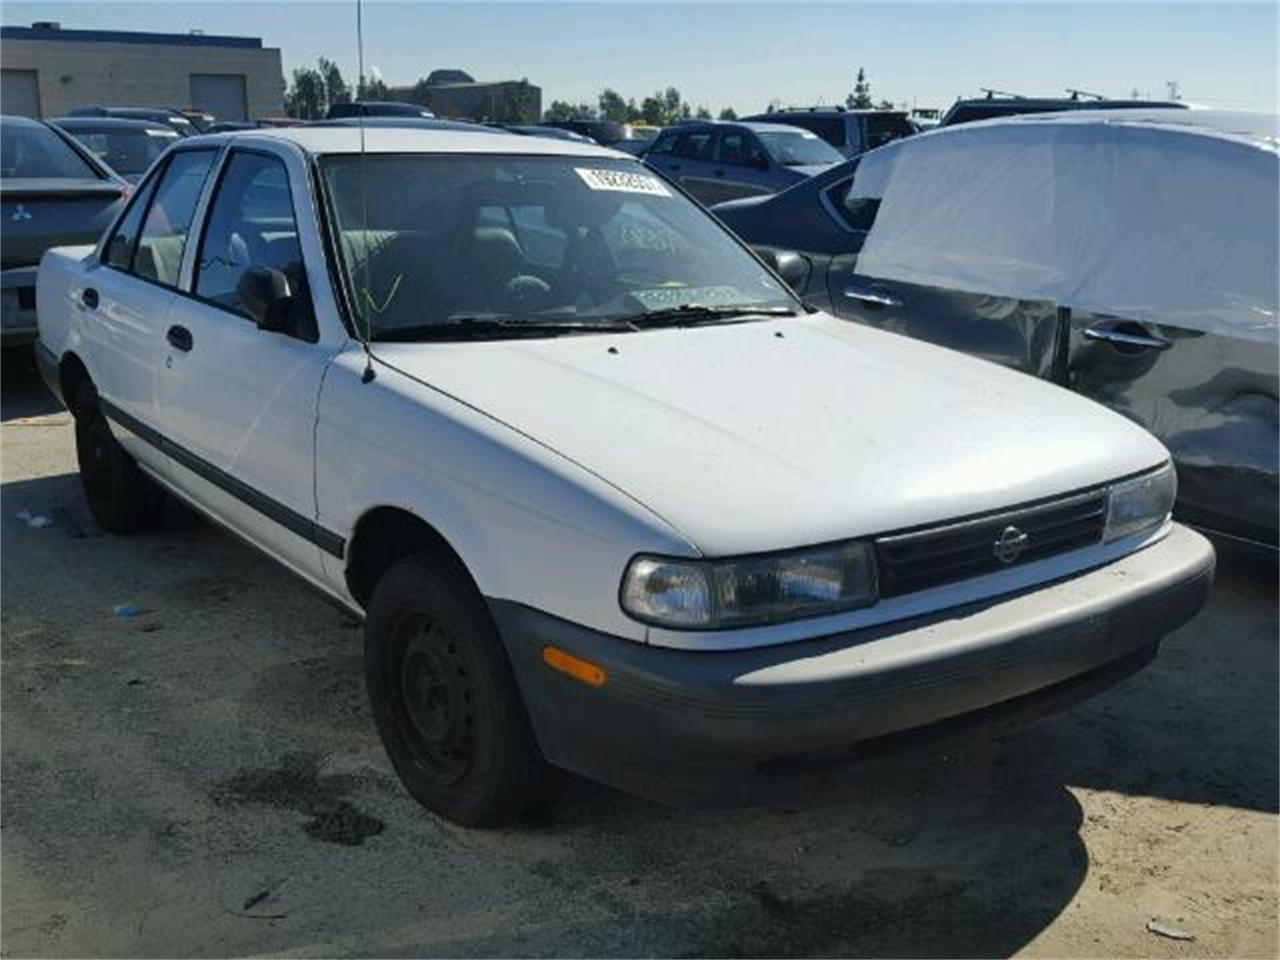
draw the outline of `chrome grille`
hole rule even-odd
[[[982,575],[1098,543],[1103,536],[1106,514],[1106,494],[1101,489],[1035,506],[926,529],[878,538],[875,543],[879,568],[880,597],[892,597]],[[1027,537],[1015,559],[1006,562],[997,556],[997,542],[1010,526]],[[1012,533],[1005,539],[1017,539]]]

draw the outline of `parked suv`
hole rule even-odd
[[[412,103],[392,101],[354,101],[345,103],[337,103],[330,105],[327,111],[326,119],[340,119],[356,117],[403,117],[434,118],[434,113],[421,105]]]
[[[885,110],[851,110],[839,107],[810,107],[806,108],[793,108],[765,113],[745,118],[749,121],[783,124],[801,128],[816,134],[846,157],[853,157],[863,152],[918,132],[905,111]]]
[[[1083,110],[1177,109],[1189,109],[1189,105],[1179,101],[1137,100],[1117,100],[1083,96],[1076,94],[1059,98],[1039,98],[988,91],[984,97],[958,100],[946,111],[938,125],[943,127],[975,121],[1016,115]]]
[[[800,128],[775,124],[707,121],[683,123],[663,131],[644,155],[645,162],[668,178],[676,182],[699,201],[708,205],[737,198],[767,195],[783,190],[840,162],[843,158],[836,150],[816,135]]]

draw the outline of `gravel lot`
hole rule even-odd
[[[847,790],[790,807],[676,812],[568,778],[555,806],[521,831],[471,832],[442,823],[408,800],[385,761],[364,701],[358,626],[232,538],[193,521],[138,539],[103,536],[87,517],[75,470],[70,422],[26,367],[7,357],[0,428],[3,592],[1,918],[3,956],[190,955],[785,955],[1278,956],[1277,831],[1278,698],[1276,566],[1224,555],[1211,608],[1168,641],[1154,666],[1090,703],[962,755],[890,761]],[[325,841],[324,827],[369,825],[372,817],[384,828],[357,846]],[[1186,943],[1147,930],[1152,918],[1195,936]],[[24,510],[53,522],[37,528],[17,516]],[[121,604],[142,611],[131,618],[112,613]]]

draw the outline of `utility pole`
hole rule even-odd
[[[1168,100],[1175,101],[1180,100],[1179,87],[1179,83],[1175,80],[1167,81]]]

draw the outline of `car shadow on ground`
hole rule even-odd
[[[17,419],[54,413],[61,408],[56,398],[48,390],[39,376],[31,346],[8,347],[0,352],[0,421],[6,422]]]

